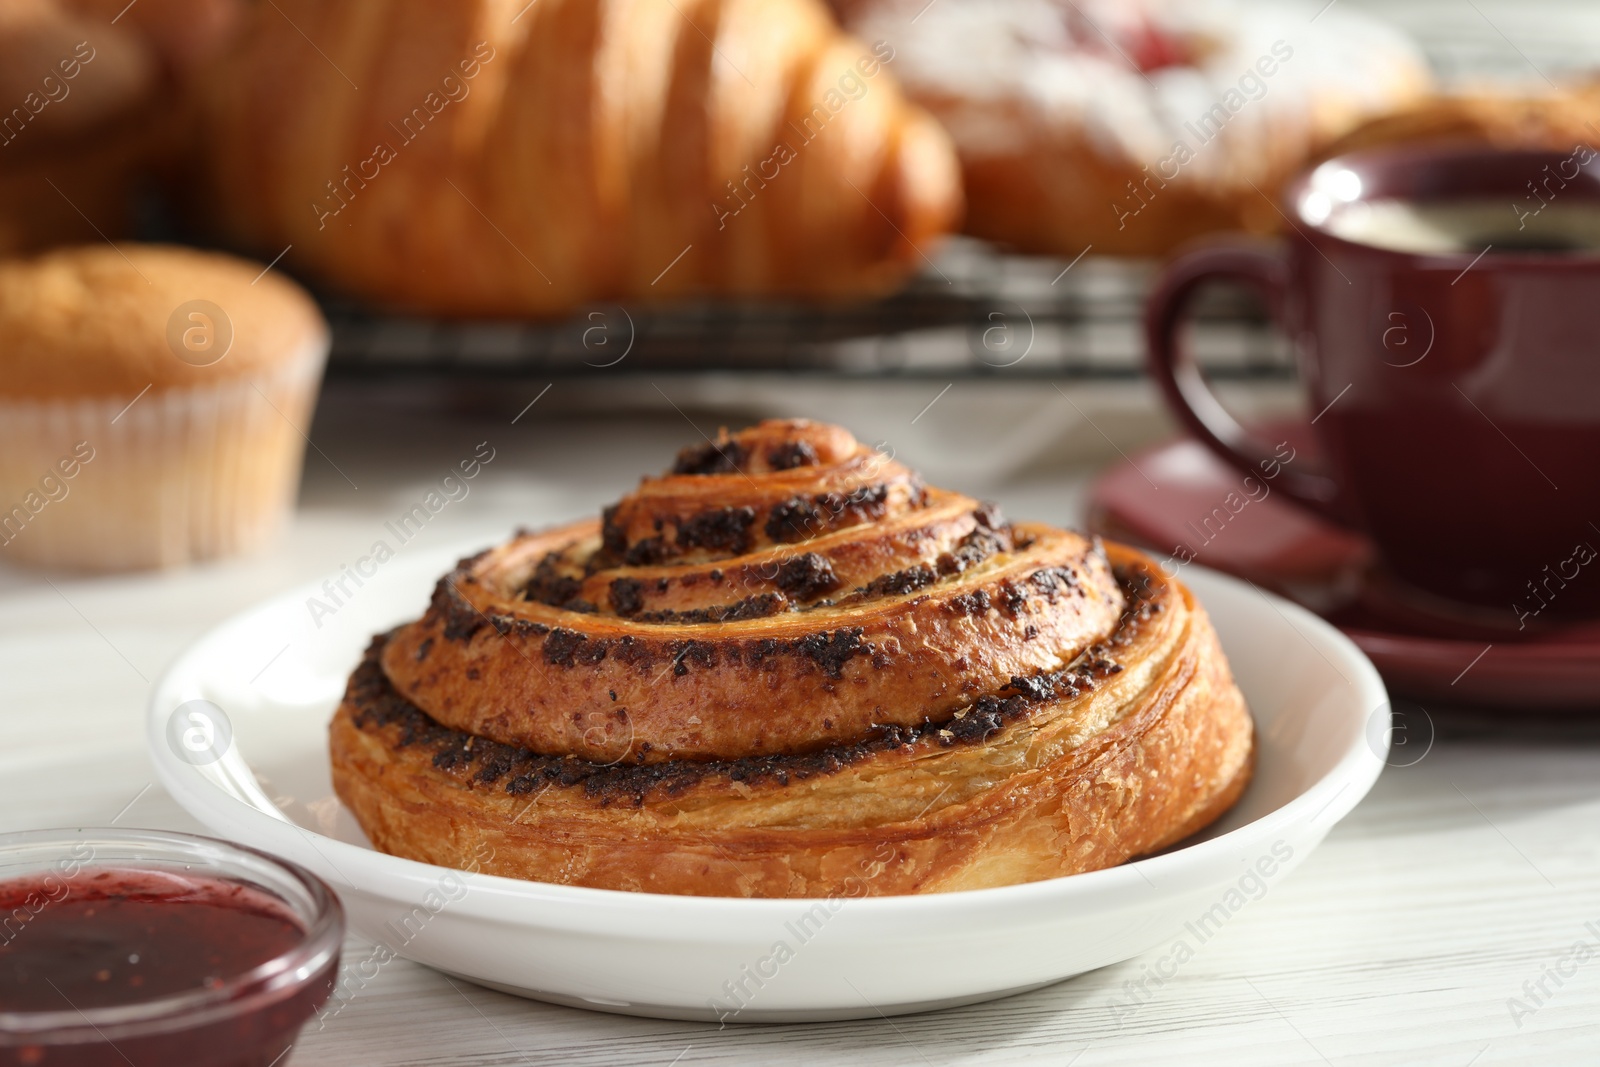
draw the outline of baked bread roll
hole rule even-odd
[[[120,27],[92,22],[45,0],[12,0],[0,6],[0,256],[14,255],[57,243],[101,240],[101,234],[118,235],[125,225],[127,186],[148,157],[148,109],[156,96],[157,66],[135,35]]]
[[[517,538],[463,562],[442,580],[424,617],[373,640],[330,726],[334,787],[377,848],[403,857],[528,879],[633,891],[753,897],[905,894],[1012,884],[1106,867],[1169,845],[1208,824],[1236,800],[1251,775],[1252,723],[1205,613],[1189,592],[1139,552],[1042,525],[1006,523],[992,506],[923,485],[911,472],[832,426],[771,421],[682,453],[672,473],[646,481],[599,520]]]
[[[6,0],[0,4],[0,256],[18,255],[57,245],[98,242],[123,236],[131,226],[136,195],[158,177],[169,177],[192,139],[191,111],[183,91],[183,75],[212,53],[236,10],[231,0]]]
[[[122,26],[141,37],[161,63],[170,79],[181,82],[216,59],[238,30],[251,0],[143,0],[131,5],[125,0],[58,0],[62,5],[94,23]]]
[[[1427,96],[1404,108],[1364,123],[1328,145],[1320,155],[1325,159],[1355,151],[1398,144],[1474,144],[1509,150],[1536,149],[1563,151],[1600,144],[1600,130],[1596,126],[1596,116],[1600,116],[1600,84],[1589,83],[1549,91],[1518,94],[1484,88]]]
[[[258,7],[238,52],[222,64],[210,93],[212,186],[218,224],[270,256],[293,244],[292,262],[338,288],[370,299],[443,314],[556,315],[598,299],[661,300],[689,295],[856,297],[886,292],[923,263],[924,250],[954,222],[960,202],[958,173],[947,138],[928,114],[906,103],[879,55],[841,32],[819,0],[547,0],[534,5],[478,0],[368,0],[360,4],[283,0]]]
[[[1362,121],[1414,100],[1432,81],[1420,52],[1397,31],[1343,6],[1308,13],[1302,5],[1244,0],[840,0],[848,27],[866,40],[884,40],[895,50],[894,70],[913,99],[932,110],[958,146],[968,204],[966,231],[1028,251],[1074,257],[1091,245],[1097,254],[1162,255],[1193,237],[1220,230],[1275,232],[1283,221],[1269,198],[1326,143]]]
[[[0,159],[9,164],[14,157],[30,155],[82,135],[133,111],[151,95],[156,81],[156,64],[135,36],[123,28],[97,24],[62,8],[51,0],[10,0],[0,7],[0,101],[7,110],[0,112]]]

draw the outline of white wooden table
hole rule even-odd
[[[357,1067],[549,1064],[927,1064],[1370,1063],[1474,1065],[1600,1062],[1600,731],[1578,725],[1528,729],[1512,708],[1498,728],[1443,731],[1419,762],[1387,771],[1370,797],[1290,879],[1253,902],[1168,979],[1147,982],[1136,1011],[1114,1009],[1162,952],[1005,1001],[889,1021],[727,1028],[603,1015],[533,1003],[458,982],[402,960],[389,965],[325,1030],[307,1034],[291,1058],[296,1067]],[[487,438],[498,455],[466,499],[448,506],[423,534],[426,544],[479,536],[488,544],[519,522],[537,524],[593,510],[696,436],[677,415],[625,417],[627,393],[606,395],[607,420],[572,420],[570,412],[596,399],[559,384],[513,425],[509,420],[544,383],[504,390],[494,412],[452,419],[330,400],[311,433],[329,459],[311,454],[300,512],[282,544],[258,557],[166,574],[85,580],[0,569],[0,831],[76,824],[198,828],[159,788],[143,749],[143,713],[149,684],[178,651],[217,621],[293,583],[334,573],[424,486]],[[912,384],[839,392],[826,385],[781,388],[789,409],[852,423],[863,438],[885,437],[935,481],[1001,500],[1013,515],[1069,523],[1078,517],[1087,469],[1159,428],[1139,388],[1073,393],[1090,424],[1050,392],[1021,398],[962,383],[912,423],[938,386]],[[676,383],[661,383],[706,431],[715,428]],[[738,406],[740,388],[710,383],[698,397]]]

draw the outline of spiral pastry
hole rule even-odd
[[[670,474],[651,478],[596,519],[515,538],[460,563],[439,582],[423,617],[375,639],[351,678],[330,734],[335,788],[378,848],[396,855],[516,877],[614,889],[708,895],[784,897],[934,892],[1008,884],[1102,868],[1169,845],[1210,822],[1235,801],[1251,774],[1252,724],[1208,620],[1190,593],[1138,552],[1044,525],[1006,522],[993,506],[923,484],[915,473],[835,426],[774,420],[681,452]]]

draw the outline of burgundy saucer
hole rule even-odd
[[[1373,660],[1394,695],[1448,704],[1501,706],[1540,711],[1600,711],[1600,622],[1561,625],[1517,619],[1509,605],[1505,612],[1462,608],[1415,593],[1393,581],[1374,563],[1370,545],[1360,536],[1331,525],[1292,504],[1264,478],[1250,483],[1185,437],[1147,450],[1105,472],[1091,488],[1088,522],[1094,532],[1151,549],[1161,557],[1192,561],[1245,579],[1301,603],[1337,625]],[[1273,440],[1287,440],[1303,456],[1313,451],[1307,426],[1280,426]]]

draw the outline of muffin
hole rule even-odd
[[[57,251],[0,265],[0,560],[95,571],[164,567],[246,551],[262,543],[283,522],[296,490],[313,403],[328,345],[327,327],[310,296],[280,274],[233,257],[172,247],[104,244]]]

